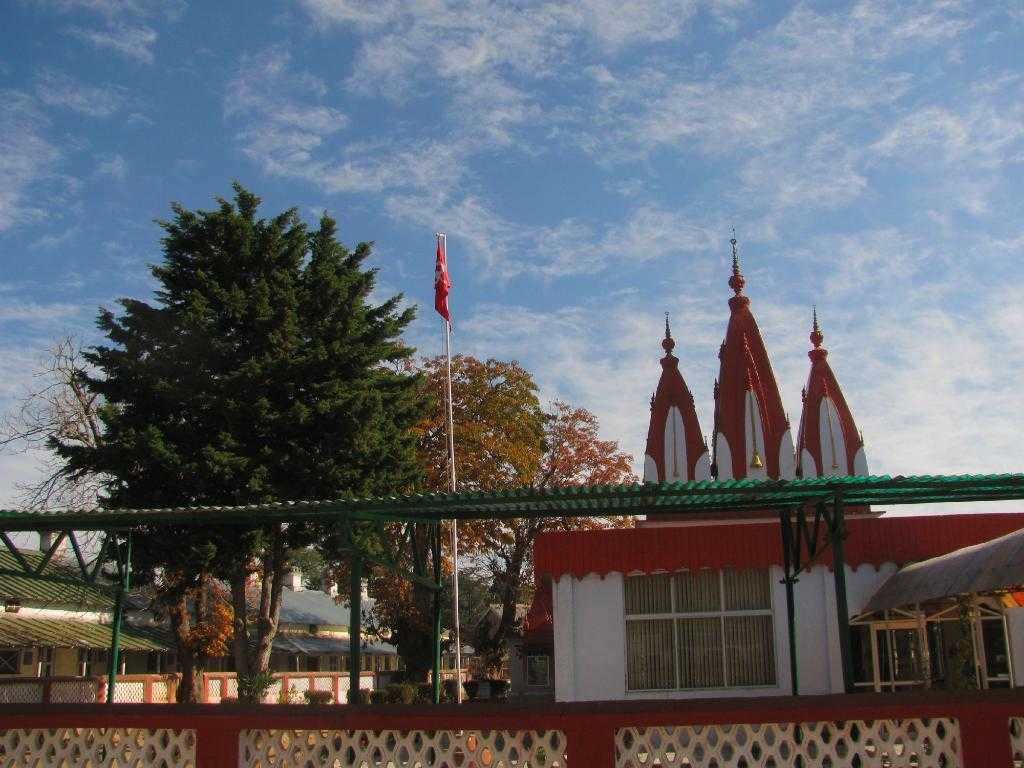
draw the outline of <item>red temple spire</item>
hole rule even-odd
[[[650,482],[703,480],[710,479],[710,467],[707,447],[701,432],[694,405],[693,397],[678,368],[679,359],[672,354],[675,347],[666,312],[665,335],[662,344],[665,354],[661,361],[662,372],[651,406],[651,415],[645,455],[644,480]]]
[[[730,241],[732,248],[732,273],[728,283],[735,295],[729,299],[730,317],[724,341],[720,350],[720,372],[716,394],[715,465],[718,479],[765,478],[791,478],[795,476],[794,453],[792,438],[772,368],[757,324],[749,308],[750,299],[742,293],[746,281],[741,271],[735,231]]]
[[[810,338],[813,348],[807,353],[812,363],[806,387],[797,441],[800,473],[802,477],[849,475],[866,475],[868,471],[862,439],[841,389],[827,360],[828,351],[822,347],[824,338],[819,325],[815,307]]]

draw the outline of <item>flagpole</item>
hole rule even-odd
[[[453,570],[453,628],[455,647],[456,702],[462,704],[462,686],[461,643],[459,609],[459,584],[458,535],[457,520],[453,519],[451,523],[451,539]],[[450,491],[456,493],[456,468],[455,464],[451,367],[451,325],[449,320],[443,318],[446,364],[446,392],[449,471]],[[447,260],[446,234],[438,233],[444,248],[445,260]]]

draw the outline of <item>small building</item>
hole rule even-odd
[[[110,592],[102,586],[87,583],[73,566],[60,560],[52,560],[45,567],[45,573],[75,583],[59,583],[0,573],[0,601],[4,610],[0,617],[0,676],[60,677],[69,676],[93,676],[106,674],[111,643],[113,600]],[[170,636],[162,629],[126,625],[121,634],[121,674],[132,674],[164,671]],[[22,548],[19,555],[33,568],[38,568],[45,555],[41,552]],[[14,555],[6,549],[0,549],[0,568],[9,572],[17,569]]]

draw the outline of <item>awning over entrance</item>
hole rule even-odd
[[[994,539],[962,548],[946,554],[906,566],[887,580],[869,602],[864,611],[871,612],[904,607],[959,595],[1016,589],[1024,585],[1024,528]]]
[[[10,648],[29,647],[62,647],[105,650],[111,648],[112,626],[72,620],[0,614],[0,647]],[[120,637],[120,649],[127,651],[166,651],[173,645],[169,634],[159,629],[123,626]]]

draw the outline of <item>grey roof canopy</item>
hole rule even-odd
[[[935,600],[973,593],[983,593],[1024,587],[1024,529],[982,543],[959,549],[944,555],[903,567],[883,584],[867,604],[865,613],[910,606]]]

